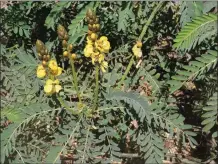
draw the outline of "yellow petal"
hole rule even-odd
[[[109,39],[105,36],[101,36],[99,40],[102,41],[107,41]]]
[[[62,88],[60,85],[55,85],[55,92],[58,93]]]
[[[59,76],[62,72],[62,68],[60,67],[58,67],[57,74],[54,76]]]
[[[53,84],[58,85],[59,84],[59,80],[57,78],[53,83]]]
[[[108,68],[108,63],[105,61],[103,61],[100,66],[100,67],[102,71],[102,72],[106,72],[106,70],[104,70]]]
[[[55,82],[53,80],[49,79],[46,80],[46,85],[51,85]]]
[[[44,90],[47,94],[51,94],[53,89],[53,85],[46,85],[44,86]]]
[[[52,71],[56,71],[58,68],[57,62],[56,61],[52,59],[53,60],[50,60],[48,65],[49,67]]]
[[[104,55],[102,54],[100,54],[98,60],[100,64],[104,59]]]
[[[105,68],[101,65],[100,67],[103,73],[106,72]]]
[[[44,70],[41,70],[37,71],[37,77],[40,78],[44,78],[46,75],[46,71]]]

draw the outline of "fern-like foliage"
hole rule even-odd
[[[170,92],[173,93],[177,90],[181,88],[187,81],[191,81],[193,80],[198,76],[202,74],[205,74],[211,70],[213,70],[216,68],[218,60],[217,56],[218,56],[216,51],[210,50],[205,54],[204,54],[201,56],[196,58],[196,61],[192,61],[188,64],[190,65],[183,65],[181,70],[178,70],[176,75],[172,76],[172,80],[169,80],[168,83],[171,87],[170,88]]]
[[[109,93],[108,99],[110,99],[120,101],[124,101],[124,103],[129,104],[130,108],[134,109],[136,114],[137,114],[140,121],[143,122],[146,120],[148,123],[149,125],[151,122],[151,113],[150,113],[148,101],[143,97],[133,92],[129,92],[127,93],[120,91],[111,91],[111,93]]]
[[[181,26],[183,27],[188,23],[192,21],[195,17],[203,15],[202,14],[203,6],[203,2],[199,2],[187,1],[183,1],[181,2],[180,13],[181,13],[180,22]]]
[[[16,124],[13,124],[6,129],[1,135],[1,163],[4,163],[6,157],[9,157],[13,152],[14,151],[18,151],[16,148],[17,144],[16,141],[19,135],[21,135],[23,130],[34,120],[40,117],[41,116],[53,111],[56,111],[53,109],[49,109],[48,105],[44,104],[42,104],[41,104],[38,103],[33,105],[29,110],[28,107],[23,107],[23,115],[22,113],[23,119],[20,119],[18,123],[17,121]],[[27,116],[26,118],[23,116]],[[20,155],[19,152],[18,155]],[[58,108],[57,110],[59,110]],[[48,110],[45,110],[46,109]],[[6,114],[7,116],[7,113]]]
[[[183,50],[188,51],[193,48],[207,38],[209,38],[217,33],[217,16],[213,14],[210,14],[206,15],[205,13],[205,15],[197,17],[192,21],[194,22],[189,23],[183,27],[181,31],[178,34],[176,38],[175,40],[174,38],[175,45],[174,43],[174,48]]]
[[[141,156],[146,160],[146,163],[162,163],[162,161],[164,158],[164,147],[163,140],[154,133],[151,131],[147,131],[149,132],[139,132],[139,134],[137,136],[136,142],[139,146],[140,145]]]
[[[208,104],[204,107],[203,108],[203,112],[202,116],[201,116],[203,120],[201,124],[204,126],[202,130],[205,132],[210,132],[210,131],[212,128],[217,126],[218,125],[217,120],[218,116],[217,107],[218,103],[217,102],[217,97],[218,95],[216,91],[212,96],[207,103]],[[214,137],[217,136],[216,132],[214,132],[213,135]]]
[[[71,4],[71,2],[58,2],[54,4],[52,8],[52,9],[47,17],[46,16],[45,25],[48,27],[46,28],[50,28],[55,31],[55,26],[58,22],[61,17],[60,17],[64,9],[68,8]]]
[[[122,10],[122,8],[120,8],[120,10],[118,12],[119,17],[118,26],[118,31],[124,31],[125,33],[127,26],[128,28],[129,19],[134,19],[134,14],[132,10],[133,9],[131,3],[133,2],[129,2],[125,5],[127,6]]]

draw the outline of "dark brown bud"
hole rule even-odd
[[[67,46],[67,41],[65,40],[62,41],[62,45],[65,49]]]
[[[91,35],[92,33],[92,31],[88,30],[88,35]]]
[[[88,23],[92,25],[93,23],[94,25],[94,23],[93,19],[89,19],[89,22]]]
[[[72,43],[71,45],[70,43],[67,48],[68,51],[72,51],[73,47]]]
[[[88,24],[88,28],[91,32],[93,30],[93,26],[90,24]]]
[[[69,38],[68,34],[65,34],[63,39],[67,41]]]
[[[47,55],[43,55],[43,60],[47,61]]]
[[[58,25],[57,31],[59,39],[64,39],[65,35],[67,35],[67,31],[66,30],[62,25]],[[66,39],[65,38],[65,40],[66,40]]]
[[[46,57],[48,61],[50,59],[50,55],[48,55]]]
[[[45,67],[47,64],[47,62],[43,60],[42,63],[43,66]]]
[[[41,55],[45,55],[45,49],[44,48],[40,50]]]
[[[91,18],[93,14],[93,11],[90,9],[88,9],[86,13],[86,17],[87,17]]]

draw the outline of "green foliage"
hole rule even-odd
[[[118,12],[119,17],[118,20],[119,18],[118,25],[118,31],[119,31],[123,30],[121,31],[125,32],[127,27],[129,23],[127,22],[130,20],[134,21],[135,19],[135,17],[133,11],[132,11],[133,9],[131,3],[133,2],[129,2],[125,5],[127,6],[122,10],[122,8],[120,8],[120,10]]]
[[[204,126],[202,130],[205,132],[210,132],[210,131],[212,128],[217,126],[217,119],[218,115],[217,108],[217,92],[215,92],[212,96],[207,103],[207,107],[206,105],[203,109],[203,113],[202,116],[201,116],[203,120],[201,124]],[[215,137],[216,133],[216,129],[215,132],[213,134]]]
[[[168,81],[168,85],[169,83],[171,85],[170,92],[173,93],[177,90],[181,88],[185,83],[189,81],[193,81],[197,76],[208,73],[210,70],[214,70],[216,68],[218,60],[217,59],[217,52],[215,51],[210,50],[205,54],[204,54],[201,56],[196,58],[196,61],[192,61],[188,64],[190,65],[183,65],[182,67],[183,69],[178,70],[176,75],[172,76],[172,80]]]
[[[178,34],[175,40],[173,41],[175,42],[174,47],[175,48],[183,50],[189,51],[197,45],[198,45],[203,41],[208,38],[210,38],[217,33],[217,16],[213,14],[208,14],[210,15],[205,15],[197,17],[192,21],[194,22],[189,23],[183,27],[181,31]]]
[[[93,8],[94,2],[90,2],[89,4],[80,11],[76,17],[72,20],[70,25],[68,26],[69,32],[70,37],[69,42],[73,44],[74,43],[79,39],[77,38],[82,38],[83,40],[86,34],[88,29],[87,25],[84,25],[85,22],[84,22],[86,14],[87,9],[92,8]],[[80,43],[82,40],[79,42]]]
[[[70,6],[71,4],[71,2],[58,2],[54,4],[52,9],[47,17],[46,16],[45,24],[47,28],[50,28],[55,31],[55,27],[57,26],[55,26],[58,22],[62,15],[63,10],[64,10]]]
[[[0,12],[3,16],[5,25],[1,25],[3,39],[1,38],[1,106],[1,163],[61,163],[64,156],[73,155],[74,163],[111,163],[116,162],[137,163],[139,159],[143,163],[162,163],[172,150],[166,143],[173,141],[174,157],[182,163],[198,162],[218,158],[212,155],[217,150],[212,146],[207,146],[210,152],[208,157],[199,156],[194,159],[192,152],[199,151],[195,148],[203,143],[201,139],[205,136],[213,140],[218,137],[216,132],[217,124],[217,93],[213,89],[216,77],[217,61],[217,53],[214,47],[216,40],[215,33],[217,20],[216,16],[215,3],[209,2],[166,2],[162,3],[156,2],[105,2],[20,2],[11,4],[7,9],[1,8]],[[101,28],[97,36],[106,36],[110,42],[111,48],[104,60],[108,62],[107,73],[99,72],[99,92],[97,96],[99,106],[92,110],[95,87],[95,67],[89,59],[84,56],[84,50],[88,28],[86,18],[87,9],[93,9],[98,17]],[[40,62],[39,55],[35,51],[35,43],[37,39],[43,40],[52,58],[56,60],[59,67],[63,68],[62,74],[58,78],[63,89],[58,93],[51,96],[46,95],[43,89],[46,79],[40,79],[36,77],[36,69]],[[74,48],[71,53],[76,53],[76,58],[74,62],[78,84],[79,94],[82,98],[80,103],[74,75],[68,59],[63,57],[62,47],[55,31],[58,24],[62,24],[68,31],[69,38],[68,43],[72,43]],[[142,58],[133,58],[133,63],[120,88],[119,83],[128,67],[132,55],[132,48],[137,40],[142,40]],[[195,89],[187,89],[188,82],[194,82]],[[200,119],[200,121],[190,120],[189,116]],[[138,159],[130,158],[135,153]],[[188,157],[183,151],[188,151]],[[195,114],[195,107],[199,110]]]

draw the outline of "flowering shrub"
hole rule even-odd
[[[7,26],[1,25],[5,36],[1,40],[1,56],[2,72],[1,79],[3,86],[1,90],[2,99],[1,134],[1,163],[60,163],[69,158],[76,163],[166,163],[170,161],[182,163],[206,163],[216,159],[217,149],[215,139],[217,139],[217,101],[216,72],[218,60],[216,50],[217,11],[214,3],[209,2],[90,2],[22,2],[10,4],[8,8],[0,9]],[[203,139],[211,143],[206,145],[208,149],[205,149]],[[195,154],[201,153],[201,149],[206,156],[195,156]]]

